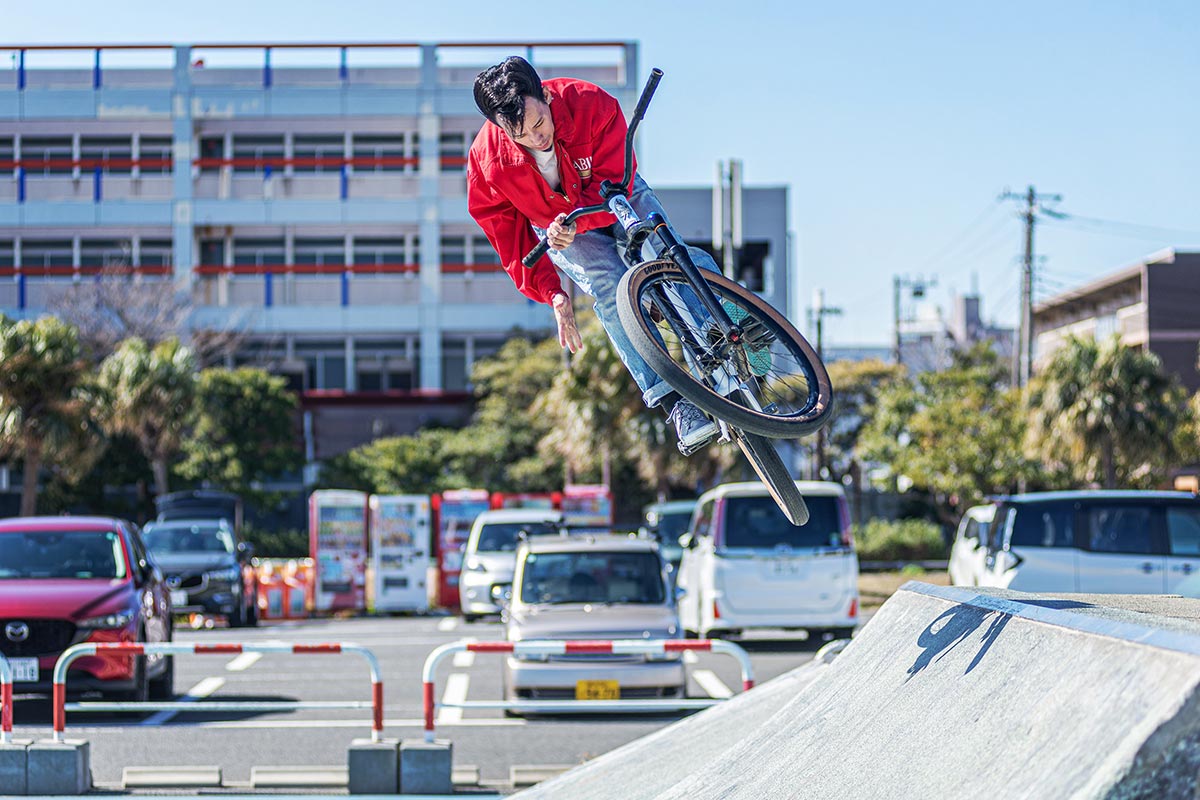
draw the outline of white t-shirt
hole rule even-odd
[[[533,155],[540,173],[553,191],[560,191],[561,183],[557,155],[553,144],[549,151],[532,150],[528,151]]]

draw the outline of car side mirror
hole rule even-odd
[[[503,609],[507,609],[511,602],[512,596],[512,583],[496,583],[491,585],[489,593],[490,597],[497,605]]]
[[[695,539],[690,532],[682,534],[678,539],[678,542],[681,547],[685,549],[692,549],[695,545]]]

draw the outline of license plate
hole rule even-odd
[[[615,680],[581,680],[576,683],[576,700],[619,700],[619,682]]]
[[[771,561],[771,574],[792,576],[797,575],[801,572],[801,566],[798,562],[783,560]]]
[[[170,601],[173,607],[182,607],[188,605],[188,595],[187,591],[175,590],[170,591]]]
[[[39,667],[37,658],[14,658],[9,660],[9,664],[12,670],[14,682],[35,682],[39,680]]]

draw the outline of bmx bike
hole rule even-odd
[[[816,432],[830,421],[833,408],[832,388],[828,373],[816,351],[785,317],[752,291],[720,273],[698,269],[684,244],[675,237],[662,215],[653,212],[642,220],[627,199],[632,179],[634,134],[664,73],[654,68],[640,97],[626,134],[624,175],[620,184],[605,180],[599,191],[604,203],[576,209],[566,216],[566,225],[585,215],[606,212],[614,214],[625,233],[625,262],[633,265],[623,276],[616,291],[619,319],[635,348],[661,379],[717,422],[720,442],[736,442],[791,524],[804,525],[809,517],[804,499],[772,440],[791,439]],[[550,247],[545,236],[522,261],[531,269]],[[642,245],[654,237],[661,246],[655,259],[642,260]]]

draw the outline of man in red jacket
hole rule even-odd
[[[617,318],[616,288],[627,266],[622,257],[626,239],[624,230],[610,213],[587,215],[569,226],[563,224],[567,213],[578,207],[603,203],[598,191],[604,180],[620,181],[624,171],[624,148],[627,125],[617,100],[599,87],[579,79],[559,78],[542,81],[529,63],[517,56],[479,73],[474,86],[475,102],[488,121],[476,137],[469,152],[467,175],[469,212],[487,236],[521,294],[554,308],[560,344],[575,353],[582,345],[569,295],[564,291],[556,267],[596,301],[593,309],[650,407],[667,406],[678,433],[680,450],[687,454],[709,442],[717,432],[717,426],[689,401],[678,396],[639,356]],[[635,171],[629,200],[642,219],[655,211],[667,217],[653,192]],[[520,261],[545,235],[552,249],[530,270]],[[688,248],[698,267],[717,271],[711,257],[699,248]]]

